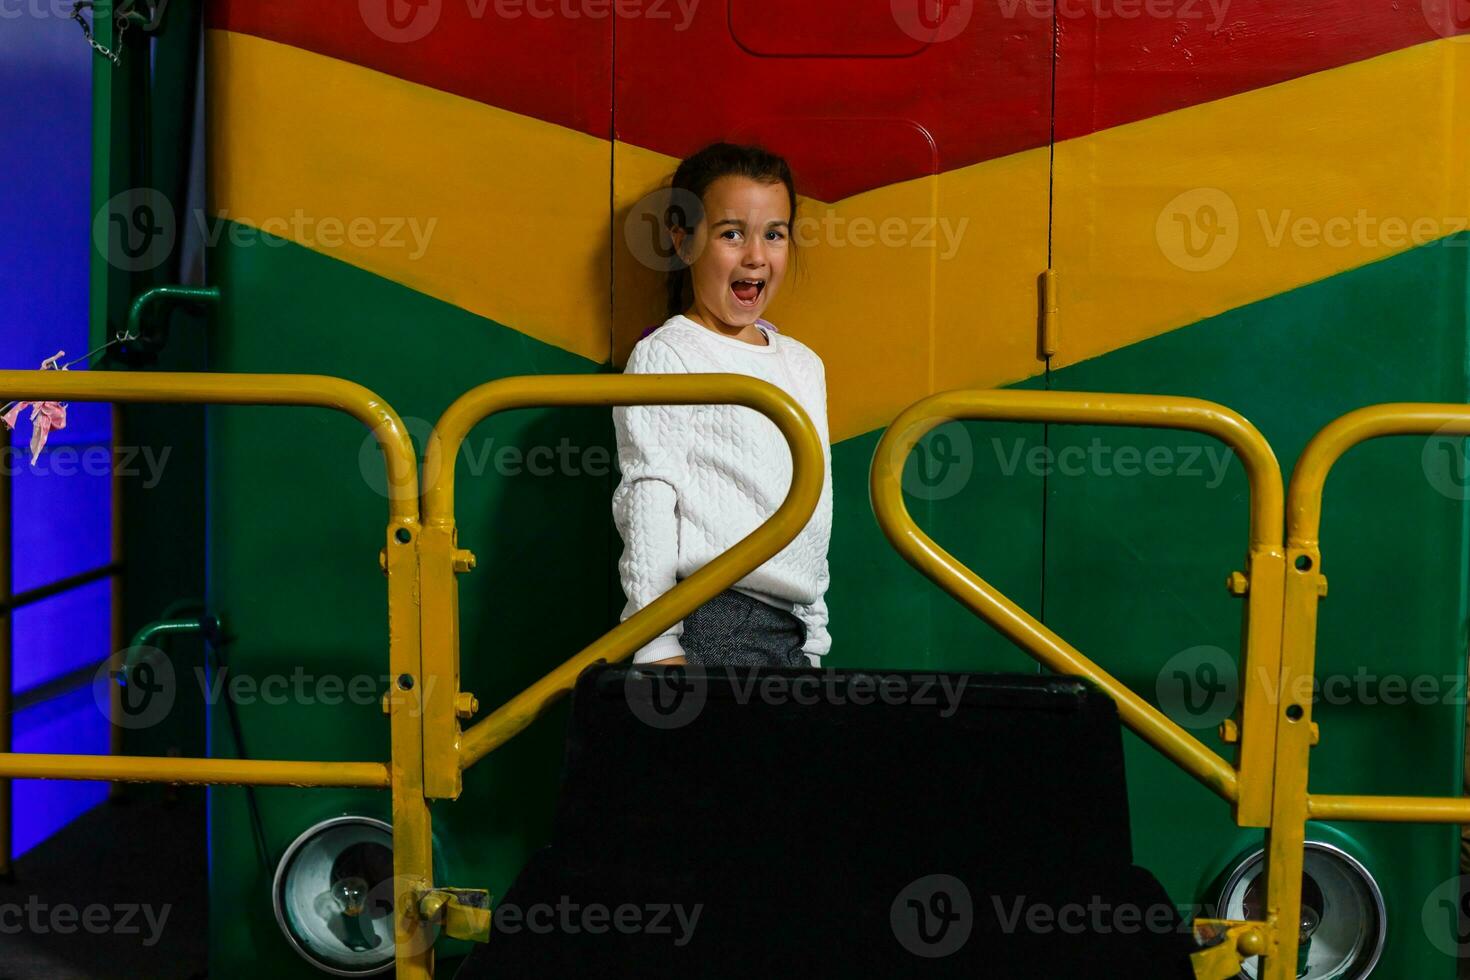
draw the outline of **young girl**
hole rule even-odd
[[[790,239],[797,199],[789,167],[782,158],[760,148],[716,142],[680,163],[672,181],[672,198],[689,206],[669,208],[667,223],[679,262],[668,281],[668,319],[634,346],[626,373],[740,373],[770,382],[792,395],[813,420],[822,441],[825,477],[818,507],[802,532],[775,556],[636,652],[634,663],[721,665],[818,666],[831,645],[825,596],[829,583],[828,552],[831,527],[831,468],[824,364],[806,345],[778,333],[761,315],[781,287],[794,255]],[[726,405],[614,407],[613,414],[622,479],[613,497],[614,520],[626,546],[618,567],[627,602],[620,618],[628,618],[747,535],[776,511],[789,489],[792,471],[790,449],[772,421],[748,407]]]

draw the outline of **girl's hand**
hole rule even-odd
[[[649,663],[648,666],[664,666],[687,665],[687,660],[685,656],[677,656],[667,659]]]

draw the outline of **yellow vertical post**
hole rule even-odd
[[[473,696],[460,693],[460,665],[457,569],[469,570],[474,558],[457,548],[457,530],[452,520],[430,520],[427,510],[419,541],[420,609],[423,659],[427,686],[423,719],[425,795],[434,799],[456,799],[462,787],[460,706],[473,703]]]
[[[1301,898],[1311,748],[1313,743],[1312,698],[1318,604],[1325,582],[1320,572],[1320,552],[1314,543],[1304,547],[1298,541],[1288,544],[1279,681],[1274,692],[1276,743],[1271,825],[1266,834],[1267,917],[1274,938],[1262,960],[1261,980],[1296,980]]]
[[[418,911],[419,897],[433,885],[431,819],[424,791],[423,729],[424,707],[436,694],[424,683],[418,604],[419,524],[416,518],[395,518],[388,526],[383,565],[388,578],[388,607],[390,678],[385,704],[390,715],[392,820],[394,864],[394,906],[397,980],[427,980],[434,975],[433,933]]]
[[[1276,747],[1277,689],[1281,667],[1282,622],[1286,568],[1285,550],[1278,541],[1252,546],[1242,585],[1246,590],[1242,627],[1242,651],[1240,663],[1242,706],[1236,766],[1239,776],[1240,795],[1234,807],[1236,823],[1244,827],[1268,827],[1271,821]]]

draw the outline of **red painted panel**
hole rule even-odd
[[[1465,23],[1451,23],[1440,3],[1468,7],[1463,0],[1400,0],[1390,3],[1353,0],[1056,0],[1059,45],[1057,71],[1057,139],[1066,139],[1350,63],[1464,31]]]
[[[678,157],[716,139],[749,139],[768,143],[789,158],[804,192],[827,201],[890,184],[1047,144],[1050,132],[1051,22],[1024,12],[1009,18],[996,3],[948,3],[938,18],[919,15],[934,0],[908,0],[908,15],[896,20],[894,0],[705,0],[686,30],[667,21],[633,20],[618,23],[615,128],[617,139]],[[772,119],[792,122],[772,130]]]
[[[923,51],[926,41],[904,30],[892,12],[890,0],[848,0],[841,12],[824,3],[794,3],[789,0],[730,0],[730,30],[736,41],[752,55],[771,56],[909,56]]]
[[[854,125],[782,134],[781,145],[815,196],[827,199],[1043,145],[1051,138],[1052,18],[1059,36],[1056,136],[1069,138],[1465,31],[1470,21],[1466,0],[1291,0],[820,0],[312,0],[218,0],[207,8],[211,25],[281,41],[606,139],[612,131],[613,37],[617,38],[617,139],[680,157],[709,140],[761,132],[761,119],[880,119],[870,133]],[[933,152],[916,152],[909,139],[895,146],[881,135],[895,119],[926,133]]]

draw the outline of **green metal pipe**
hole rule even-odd
[[[169,284],[151,287],[138,295],[131,304],[127,322],[127,336],[135,339],[141,337],[141,328],[143,313],[149,305],[164,300],[175,302],[196,302],[210,304],[217,304],[221,296],[219,288],[215,286],[193,286]]]
[[[219,620],[210,614],[205,616],[158,620],[145,625],[136,632],[128,648],[122,669],[123,680],[130,680],[134,669],[143,659],[142,650],[151,646],[156,638],[178,635],[203,635],[209,643],[217,640],[220,628]]]

